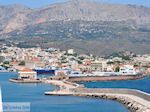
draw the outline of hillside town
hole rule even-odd
[[[27,69],[31,69],[44,68],[48,68],[60,70],[65,70],[78,71],[78,73],[79,74],[88,74],[92,73],[96,74],[105,73],[120,73],[126,75],[133,74],[131,75],[138,74],[146,74],[150,73],[150,54],[138,55],[129,51],[125,51],[117,53],[112,53],[111,55],[104,57],[95,56],[91,54],[78,54],[73,50],[75,49],[69,49],[66,51],[62,51],[59,49],[53,48],[43,49],[39,47],[37,48],[24,48],[12,47],[4,45],[2,45],[0,51],[0,58],[1,70],[8,69],[6,70],[13,71]],[[77,73],[73,73],[76,74],[77,74]]]

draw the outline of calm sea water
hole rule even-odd
[[[46,91],[54,90],[56,87],[46,84],[24,84],[12,83],[8,81],[11,78],[17,77],[16,73],[0,73],[0,84],[2,89],[3,101],[4,102],[30,102],[31,104],[31,112],[128,112],[128,110],[121,104],[117,102],[108,100],[104,100],[88,98],[81,97],[65,96],[45,96],[44,93]]]
[[[85,82],[81,84],[84,84],[86,87],[91,88],[123,88],[136,89],[149,93],[150,93],[150,77],[146,77],[146,78],[138,80],[134,80],[120,81],[110,81],[96,82]]]

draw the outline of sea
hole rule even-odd
[[[135,80],[130,80],[114,81],[109,81],[93,82],[81,82],[82,85],[83,83],[85,87],[90,88],[121,88],[134,89],[142,91],[148,93],[150,93],[150,77],[144,77],[146,78]]]
[[[0,73],[0,84],[2,91],[2,97],[3,103],[9,102],[20,103],[30,103],[30,112],[130,112],[123,105],[115,101],[99,99],[83,97],[71,96],[48,96],[44,95],[44,92],[48,91],[52,91],[56,89],[57,89],[57,87],[47,84],[41,84],[43,83],[37,84],[24,84],[8,82],[10,78],[15,78],[17,77],[17,73]],[[139,89],[146,92],[150,93],[150,86],[149,88],[150,82],[150,78],[146,78],[144,79],[133,81],[119,81],[99,82],[89,82],[83,83],[86,87],[99,88],[106,88],[104,87],[111,88],[130,88]]]

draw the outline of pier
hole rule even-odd
[[[10,82],[17,83],[41,83],[43,81],[39,80],[27,80],[15,79],[9,79]]]
[[[48,83],[59,87],[59,89],[51,92],[45,92],[45,95],[56,95],[61,96],[71,95],[76,96],[89,97],[105,99],[114,100],[119,102],[123,104],[132,112],[150,112],[150,94],[137,90],[131,89],[96,89],[90,88],[92,89],[84,88],[83,86],[76,83],[69,82],[64,80],[65,81],[51,80],[46,80],[45,83]]]

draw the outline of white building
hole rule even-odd
[[[120,67],[120,69],[119,73],[121,73],[123,75],[136,75],[137,74],[134,67],[132,66],[134,65],[124,65]]]
[[[74,49],[70,49],[66,52],[68,52],[68,54],[74,54]]]
[[[19,73],[19,77],[17,78],[21,79],[34,80],[38,79],[37,78],[37,73],[35,71],[28,69],[26,70],[20,70]]]

